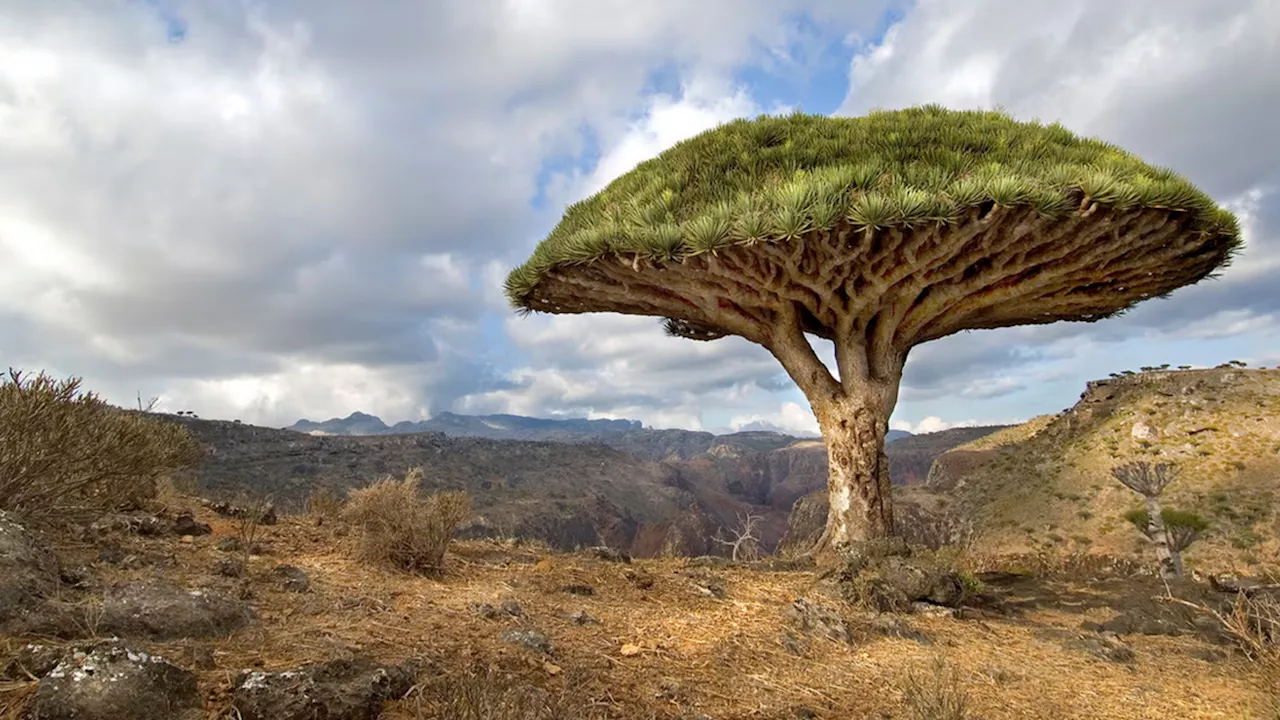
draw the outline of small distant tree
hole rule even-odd
[[[1174,560],[1170,549],[1169,536],[1164,524],[1160,496],[1166,486],[1176,478],[1180,472],[1179,468],[1171,463],[1160,463],[1154,464],[1144,461],[1135,461],[1113,468],[1112,474],[1122,484],[1142,496],[1145,502],[1147,515],[1147,536],[1152,542],[1155,548],[1161,576],[1166,579],[1173,579],[1180,576],[1180,568]]]
[[[1195,513],[1165,508],[1161,512],[1161,517],[1166,533],[1166,539],[1178,576],[1183,574],[1182,552],[1198,539],[1209,526],[1208,521]],[[1149,513],[1145,508],[1137,508],[1125,514],[1124,518],[1131,523],[1151,541],[1151,525]]]
[[[1192,369],[1192,365],[1179,365],[1178,368],[1180,370],[1188,370]]]
[[[1166,370],[1170,368],[1170,364],[1168,363],[1164,363],[1158,366],[1159,371],[1160,370]]]
[[[736,562],[740,560],[753,561],[759,559],[759,545],[758,524],[762,517],[749,512],[738,515],[739,528],[731,531],[734,539],[724,539],[719,531],[713,540],[731,549],[731,559]]]

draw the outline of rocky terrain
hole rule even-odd
[[[541,442],[448,436],[442,433],[312,434],[181,416],[156,416],[187,426],[212,451],[196,474],[201,491],[221,499],[269,496],[284,510],[300,510],[313,492],[323,489],[339,495],[390,474],[399,475],[418,465],[426,470],[425,490],[466,490],[472,494],[479,515],[467,530],[474,536],[534,537],[560,549],[605,544],[642,556],[670,553],[692,555],[726,551],[711,537],[733,535],[748,514],[758,518],[756,528],[761,549],[771,551],[786,532],[788,516],[797,498],[826,488],[826,456],[823,444],[769,432],[747,432],[721,436],[678,430],[626,430],[606,436],[610,444],[587,442],[581,434],[571,442]],[[953,430],[899,439],[887,446],[894,475],[901,469],[907,479],[922,477],[930,456],[994,428]],[[371,415],[355,418],[367,426]]]
[[[1163,493],[1164,506],[1202,515],[1211,525],[1186,553],[1191,567],[1259,569],[1280,557],[1280,369],[1219,368],[1200,370],[1156,370],[1091,382],[1074,407],[957,446],[938,456],[919,495],[950,500],[949,510],[971,521],[985,546],[1007,550],[1149,554],[1150,547],[1123,515],[1141,505],[1141,499],[1110,476],[1112,467],[1133,459],[1175,463],[1182,471]]]
[[[1073,572],[1013,573],[998,564],[963,564],[963,587],[953,574],[919,575],[923,556],[890,556],[868,577],[853,567],[820,576],[799,563],[731,563],[721,558],[635,560],[600,549],[567,554],[503,541],[455,541],[442,576],[424,577],[356,560],[355,539],[344,524],[317,516],[285,516],[248,534],[245,520],[216,515],[195,498],[168,497],[158,510],[112,515],[56,532],[30,530],[0,514],[0,717],[45,720],[163,718],[182,720],[472,720],[476,718],[680,720],[945,718],[955,720],[1138,718],[1269,718],[1275,695],[1265,667],[1248,658],[1211,613],[1157,598],[1170,589],[1140,567],[1121,562]],[[1232,595],[1191,583],[1174,587],[1179,598],[1211,608],[1229,607]]]

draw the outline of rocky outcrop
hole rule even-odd
[[[33,612],[36,606],[55,589],[59,581],[59,571],[57,559],[45,544],[38,541],[12,514],[0,510],[0,579],[0,628],[17,621]]]
[[[185,590],[162,579],[143,582],[122,584],[107,588],[102,608],[101,626],[104,631],[122,636],[164,641],[183,638],[209,638],[226,636],[250,623],[254,618],[253,611],[242,602],[211,589]]]
[[[351,660],[337,660],[278,672],[244,671],[236,678],[233,691],[234,703],[238,716],[244,720],[371,720],[380,717],[385,702],[403,697],[414,685],[419,669],[413,662],[381,667],[365,657]]]
[[[138,718],[169,718],[175,720],[193,720],[200,717],[203,704],[194,674],[162,658],[118,641],[110,641],[87,649],[74,651],[63,659],[40,679],[34,702],[33,717],[43,720],[79,720],[87,718],[98,720],[134,720]]]

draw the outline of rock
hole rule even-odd
[[[803,657],[807,655],[808,651],[808,644],[798,636],[793,633],[785,630],[780,637],[779,643],[785,651],[794,656],[799,657]]]
[[[911,609],[912,613],[928,617],[957,617],[957,608],[940,606],[929,602],[922,602],[918,601],[911,604]]]
[[[238,538],[230,537],[221,539],[217,542],[216,547],[219,550],[225,552],[236,552],[242,550],[242,543]]]
[[[873,632],[884,637],[898,638],[911,640],[926,646],[932,645],[932,640],[923,633],[913,627],[907,622],[901,618],[890,614],[881,614],[871,620],[870,627]]]
[[[59,578],[62,583],[72,588],[79,589],[86,589],[94,586],[94,575],[90,568],[82,566],[71,568],[62,568],[59,573]]]
[[[1106,631],[1099,633],[1083,633],[1063,644],[1065,648],[1084,651],[1100,659],[1111,662],[1124,663],[1134,662],[1135,656],[1132,648],[1122,641],[1115,633]]]
[[[403,697],[414,685],[418,672],[417,664],[408,662],[398,666],[380,667],[368,659],[360,658],[353,660],[336,660],[280,672],[242,671],[236,678],[233,691],[233,705],[242,720],[373,720],[380,717],[385,703]]]
[[[836,611],[803,598],[796,598],[788,611],[788,618],[801,632],[849,644],[855,643],[853,633],[846,619]]]
[[[259,519],[259,523],[263,525],[275,525],[278,521],[278,515],[274,504],[269,503],[264,506],[261,512]]]
[[[553,654],[554,648],[550,640],[543,634],[537,631],[528,629],[510,629],[502,632],[500,638],[505,642],[517,644],[533,651],[548,655]]]
[[[596,618],[581,610],[580,610],[571,614],[568,618],[578,625],[599,624],[600,621]]]
[[[160,579],[114,586],[106,591],[100,627],[105,631],[128,637],[139,637],[155,640],[167,640],[185,638],[210,638],[226,636],[254,620],[253,612],[243,602],[208,589],[185,590]]]
[[[310,590],[310,580],[308,575],[300,569],[294,566],[286,564],[279,564],[272,568],[271,575],[282,581],[282,586],[286,591],[302,593]]]
[[[681,573],[690,579],[694,585],[701,593],[717,599],[723,599],[727,596],[727,592],[724,579],[718,576],[710,573],[691,571]]]
[[[589,552],[593,554],[596,558],[608,562],[631,563],[631,557],[627,554],[605,546],[589,548]]]
[[[625,579],[627,579],[631,584],[640,589],[648,589],[653,587],[655,581],[652,575],[642,570],[636,570],[628,569],[623,574]]]
[[[594,595],[594,589],[592,586],[584,584],[569,584],[561,587],[561,591],[571,594],[582,596],[590,596]]]
[[[686,566],[692,568],[723,568],[732,567],[736,564],[731,559],[720,556],[710,556],[705,555],[692,558],[687,561]]]
[[[1280,590],[1280,584],[1267,584],[1257,578],[1242,577],[1229,573],[1212,575],[1208,579],[1212,588],[1216,591],[1224,593],[1243,593],[1247,596],[1251,596],[1261,591],[1269,591]]]
[[[882,555],[862,554],[855,555],[842,567],[828,574],[823,580],[835,583],[846,601],[856,605],[866,606],[879,612],[908,612],[916,602],[925,602],[948,607],[958,607],[967,595],[957,573],[935,565],[927,559],[895,554]]]
[[[224,577],[237,578],[242,576],[244,572],[244,564],[238,560],[224,558],[218,562],[215,570],[217,574]]]
[[[505,600],[497,607],[487,603],[472,603],[471,609],[486,619],[495,620],[507,617],[521,617],[523,614],[523,609],[519,604],[512,600]]]
[[[220,516],[234,518],[246,518],[253,514],[253,509],[239,506],[223,501],[205,503],[207,507]],[[267,502],[258,511],[257,523],[264,525],[275,525],[278,521],[278,514],[273,504]]]
[[[183,511],[176,518],[174,524],[174,533],[180,536],[199,536],[211,534],[211,528],[208,524],[197,522],[194,518],[192,511]]]
[[[32,678],[42,678],[55,668],[66,654],[64,649],[56,646],[41,644],[27,644],[17,650],[14,656],[3,670],[1,677],[13,680],[26,680]]]
[[[158,657],[117,641],[109,641],[85,651],[76,651],[62,660],[39,682],[33,706],[33,716],[42,720],[133,720],[137,718],[199,718],[203,705],[195,675]]]
[[[633,657],[641,654],[643,650],[639,645],[628,643],[622,645],[619,651],[622,656],[627,657]]]
[[[0,628],[10,620],[29,614],[41,599],[56,590],[59,580],[59,569],[57,559],[45,544],[38,542],[17,520],[12,514],[0,511],[0,579]]]
[[[1139,421],[1135,423],[1131,430],[1131,438],[1135,440],[1144,441],[1153,441],[1158,437],[1159,433],[1154,427],[1144,422]]]
[[[132,515],[118,514],[110,514],[102,517],[92,523],[89,527],[90,531],[98,535],[104,535],[116,532],[122,532],[133,533],[144,536],[158,536],[163,534],[167,528],[166,523],[156,516],[148,514],[136,514]]]

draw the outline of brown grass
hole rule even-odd
[[[445,554],[454,530],[472,512],[469,497],[465,492],[437,492],[423,499],[418,492],[423,476],[422,468],[414,468],[401,480],[389,477],[364,488],[352,490],[342,514],[344,518],[358,527],[362,533],[359,552],[362,559],[420,573],[437,574],[442,571]]]
[[[911,720],[967,720],[969,703],[968,696],[955,670],[940,656],[935,656],[927,671],[912,669],[905,676],[900,685]]]
[[[30,521],[50,520],[139,505],[156,495],[156,481],[166,473],[191,467],[203,456],[203,450],[184,428],[110,406],[93,393],[81,391],[79,378],[58,381],[42,373],[32,377],[10,368],[8,376],[0,379],[0,509],[15,511]]]

